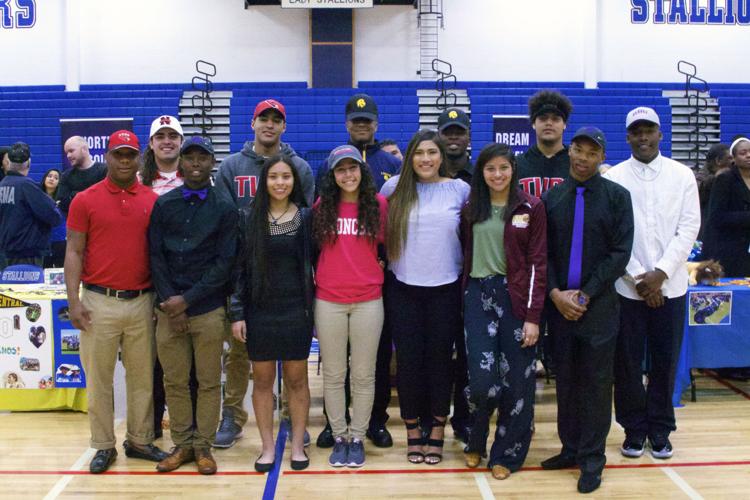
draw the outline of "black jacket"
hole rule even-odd
[[[250,292],[252,283],[260,277],[254,271],[254,261],[247,237],[250,231],[257,230],[251,227],[251,214],[253,209],[252,205],[240,209],[238,227],[239,252],[235,264],[233,274],[233,292],[230,298],[229,311],[230,322],[245,320],[245,307],[249,302],[251,296]],[[308,208],[299,208],[302,222],[298,237],[299,245],[298,249],[303,263],[302,267],[305,298],[306,315],[312,327],[313,315],[313,307],[315,287],[313,279],[313,263],[314,255],[312,229],[312,210]]]
[[[729,277],[741,277],[750,276],[750,191],[743,180],[737,166],[732,166],[730,170],[716,176],[712,188],[708,208],[708,220],[704,228],[704,256],[718,260],[724,268],[725,275]]]

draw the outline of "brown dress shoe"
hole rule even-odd
[[[194,461],[195,457],[193,449],[191,448],[176,446],[168,456],[157,464],[156,469],[159,472],[168,472],[173,471],[180,467],[182,464]]]
[[[209,448],[195,448],[195,457],[199,472],[204,475],[211,475],[217,473],[217,466],[216,462],[213,457]]]
[[[491,469],[491,473],[494,479],[502,480],[507,479],[511,475],[511,471],[505,467],[500,465],[493,465]]]
[[[467,467],[472,468],[477,468],[480,463],[482,458],[480,453],[476,452],[464,452],[465,463]]]

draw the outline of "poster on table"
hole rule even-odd
[[[509,145],[516,155],[523,153],[530,147],[536,143],[536,134],[527,115],[493,115],[493,137],[495,143],[503,143]]]
[[[82,136],[88,145],[90,153],[94,161],[103,163],[109,137],[114,132],[118,130],[128,130],[133,131],[133,118],[84,118],[80,119],[60,119],[61,137],[62,164],[65,169],[71,168],[64,150],[64,144],[71,136]]]
[[[689,292],[689,326],[731,325],[732,321],[732,306],[733,292],[710,292],[703,291],[699,292]]]
[[[85,376],[80,359],[80,330],[74,329],[69,320],[69,312],[64,286],[42,285],[0,285],[0,378],[0,388],[14,389],[85,388]]]

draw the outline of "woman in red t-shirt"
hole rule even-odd
[[[382,261],[378,257],[378,246],[383,244],[387,217],[387,203],[385,197],[377,193],[374,181],[357,148],[347,145],[334,148],[328,159],[329,168],[320,195],[313,209],[313,236],[320,249],[316,272],[315,321],[323,364],[325,406],[335,440],[329,463],[333,467],[360,467],[365,463],[364,440],[373,404],[376,358],[383,321],[382,287],[384,278]],[[349,355],[347,345],[351,350],[351,385],[353,416],[348,430],[345,415],[346,406],[345,384]]]

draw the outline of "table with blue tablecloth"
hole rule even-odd
[[[687,295],[686,319],[683,339],[677,367],[673,400],[674,406],[680,406],[681,395],[691,382],[691,368],[714,368],[750,366],[750,278],[724,278],[715,286],[705,286],[701,285],[689,287]]]

